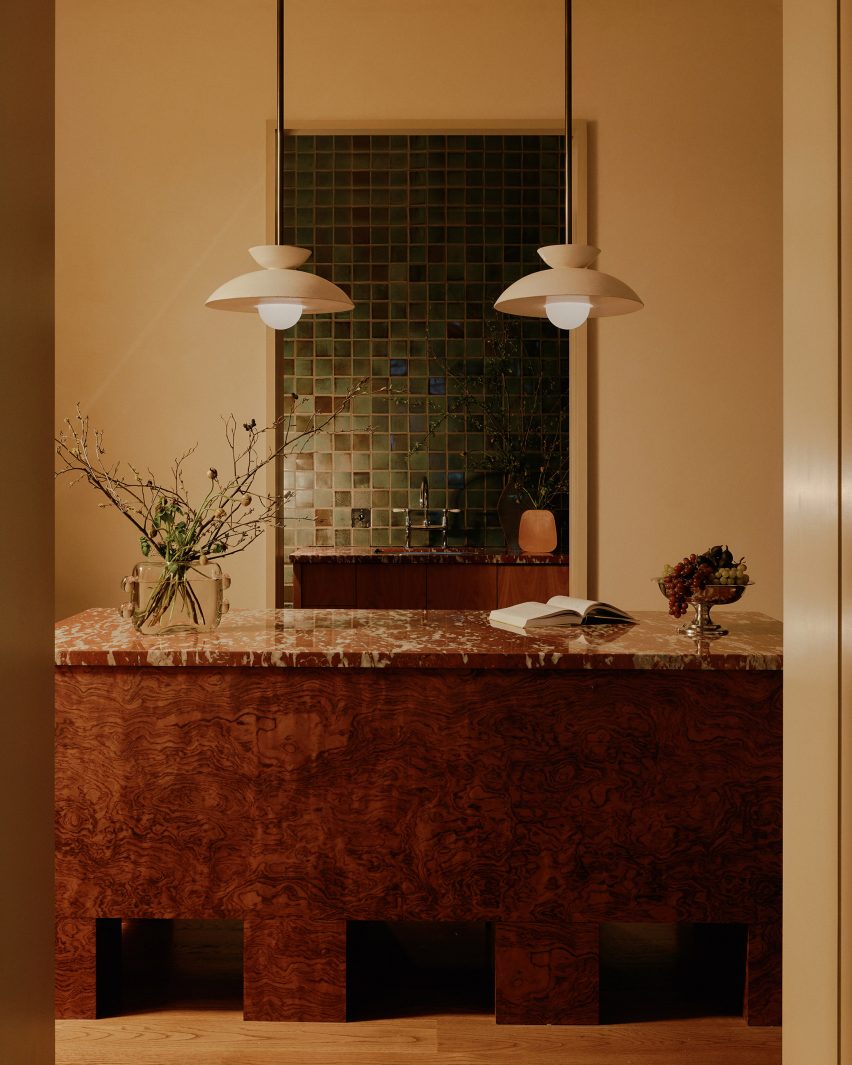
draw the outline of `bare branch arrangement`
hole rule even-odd
[[[448,381],[455,383],[453,389],[429,423],[425,435],[408,449],[411,454],[427,448],[430,440],[454,415],[466,414],[474,431],[482,434],[485,446],[482,452],[464,453],[469,466],[505,474],[536,509],[544,509],[568,490],[569,475],[562,442],[566,430],[567,412],[558,382],[545,377],[528,366],[525,375],[520,370],[522,350],[520,341],[503,322],[487,322],[482,373],[472,375],[457,372],[446,357],[437,357]]]
[[[115,506],[138,531],[143,556],[163,559],[163,574],[149,600],[144,620],[155,624],[178,598],[195,622],[204,618],[201,606],[189,580],[190,573],[200,573],[198,567],[243,551],[269,527],[281,527],[281,508],[293,494],[289,491],[272,495],[253,489],[257,475],[280,456],[302,452],[318,433],[328,430],[366,383],[363,379],[342,396],[333,412],[319,416],[305,412],[305,400],[292,393],[290,410],[267,427],[258,427],[254,418],[240,425],[233,414],[223,417],[225,438],[230,452],[228,473],[222,476],[213,465],[207,471],[208,489],[198,505],[192,503],[185,484],[184,465],[197,449],[196,444],[173,461],[168,477],[161,481],[148,469],[144,474],[134,464],[108,461],[102,431],[93,428],[78,406],[73,420],[66,418],[54,445],[58,459],[57,477],[72,475],[72,485],[86,481],[105,498],[102,507]]]

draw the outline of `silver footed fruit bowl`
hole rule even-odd
[[[678,630],[688,636],[702,638],[713,638],[728,635],[730,631],[712,621],[710,611],[712,606],[733,604],[741,598],[747,587],[751,586],[753,582],[747,584],[709,584],[702,590],[691,593],[684,601],[693,607],[695,612],[693,619]],[[669,599],[663,579],[658,579],[657,583],[663,596]]]

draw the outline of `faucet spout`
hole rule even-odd
[[[428,511],[429,505],[429,487],[427,478],[424,476],[421,482],[419,497],[419,505],[424,511]]]

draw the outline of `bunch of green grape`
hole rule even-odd
[[[712,585],[745,585],[750,582],[744,558],[736,562],[727,546],[716,545],[699,555],[694,553],[684,557],[682,561],[673,566],[665,565],[660,580],[668,599],[670,614],[679,619],[686,611],[688,600],[695,594]]]

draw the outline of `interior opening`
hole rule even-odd
[[[735,924],[648,924],[622,923],[600,925],[600,1022],[610,1024],[696,1017],[742,1016],[746,962],[746,926]],[[427,1015],[439,1013],[494,1014],[493,926],[480,922],[407,922],[349,921],[347,932],[347,1019],[355,1020]],[[242,1002],[243,931],[241,921],[127,920],[122,922],[120,988],[114,987],[115,1011],[129,1014],[179,1008],[241,1010]]]
[[[396,922],[352,921],[347,924],[347,1016],[351,1020],[424,1015],[436,1013],[492,1013],[494,1008],[494,989],[491,927],[483,923],[455,922]]]
[[[121,980],[122,1012],[133,1013],[190,1006],[194,1009],[241,1009],[243,980],[243,926],[240,920],[164,920],[146,919],[122,921]]]
[[[745,980],[746,926],[739,924],[645,924],[624,923],[600,925],[600,1023],[612,1023],[723,1015],[742,1016]]]

